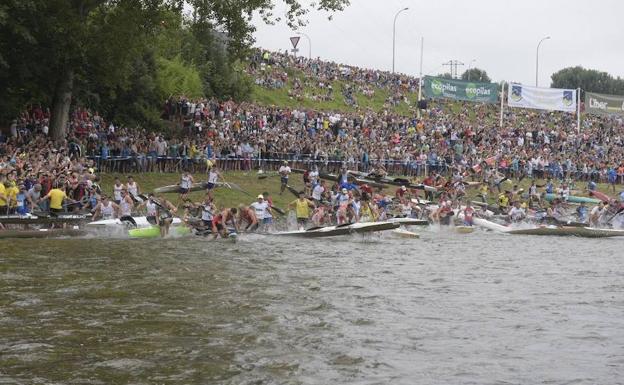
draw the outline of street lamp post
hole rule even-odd
[[[477,60],[476,59],[472,59],[469,63],[467,72],[468,74],[468,79],[466,80],[470,81],[471,79],[471,74],[470,69],[471,71],[472,63],[473,63]]]
[[[538,81],[539,61],[539,48],[543,41],[551,39],[550,38],[550,36],[545,36],[547,37],[542,38],[539,42],[536,49],[536,82],[535,80],[536,88],[538,85]]]
[[[311,47],[312,43],[311,42],[311,38],[306,34],[302,32],[298,32],[295,34],[303,36],[307,39],[309,48],[309,59],[311,59]]]
[[[396,30],[396,20],[400,13],[409,9],[410,8],[406,7],[397,12],[395,15],[393,25],[393,39],[392,66],[392,73],[396,72],[395,71],[395,50]]]

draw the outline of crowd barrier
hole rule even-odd
[[[382,164],[389,174],[423,178],[435,172],[450,177],[453,168],[443,160],[437,161],[400,161],[394,160],[350,161],[331,159],[313,159],[309,157],[288,156],[264,158],[246,157],[223,157],[211,158],[209,163],[206,158],[172,157],[165,156],[159,157],[139,155],[140,156],[112,156],[108,157],[94,156],[86,157],[95,161],[97,169],[102,172],[115,173],[172,172],[178,173],[184,171],[196,173],[207,173],[210,164],[215,164],[223,171],[250,171],[254,170],[277,171],[285,160],[291,168],[307,169],[316,166],[321,172],[332,173],[337,173],[343,168],[356,171],[368,172],[374,165]],[[530,170],[507,167],[498,167],[499,171],[510,178],[535,178],[542,179],[551,178],[559,180],[570,179],[585,181],[608,182],[606,172],[596,170],[585,172],[575,170],[557,169]],[[624,174],[618,174],[616,184],[624,184]]]

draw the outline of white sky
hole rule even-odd
[[[300,30],[311,37],[313,57],[369,68],[392,70],[392,25],[395,12],[405,7],[411,8],[398,17],[396,27],[396,71],[415,75],[419,73],[420,37],[424,36],[424,74],[435,75],[449,70],[441,64],[453,58],[467,64],[457,70],[461,74],[475,58],[472,66],[484,69],[494,81],[515,81],[530,85],[535,85],[536,45],[542,37],[551,36],[550,40],[544,41],[540,47],[539,86],[549,86],[551,74],[562,68],[576,65],[608,72],[614,76],[624,77],[624,0],[466,0],[462,1],[440,0],[351,0],[351,4],[345,11],[336,13],[331,21],[327,19],[327,13],[311,11],[308,16],[309,24]],[[258,30],[255,34],[256,45],[271,50],[291,49],[289,37],[296,35],[283,21],[273,26],[264,24],[260,19],[254,19]],[[308,55],[308,42],[303,36],[299,43],[300,55]],[[275,11],[275,15],[283,15],[284,7],[280,2]]]

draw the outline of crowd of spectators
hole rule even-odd
[[[365,171],[381,163],[390,173],[421,177],[432,172],[449,173],[482,170],[485,159],[511,177],[543,177],[589,179],[622,183],[624,178],[624,118],[584,115],[580,132],[576,131],[576,118],[573,114],[521,109],[506,109],[502,127],[498,127],[500,110],[498,105],[432,101],[421,114],[401,115],[388,108],[378,111],[357,108],[356,112],[323,111],[209,99],[194,100],[181,96],[171,98],[163,103],[163,117],[175,128],[165,133],[121,126],[104,118],[96,111],[77,107],[72,112],[66,139],[54,142],[48,138],[50,111],[39,106],[30,107],[12,123],[9,131],[0,135],[0,172],[5,173],[15,170],[23,175],[26,171],[35,175],[78,172],[76,178],[92,178],[89,170],[124,172],[175,172],[183,170],[201,172],[215,162],[224,170],[272,169],[286,160],[299,167],[318,165],[321,170],[335,171],[346,165],[348,169]],[[415,91],[419,80],[405,76],[278,54],[258,53],[250,60],[249,73],[257,73],[262,65],[304,71],[308,82],[329,84],[333,79],[347,80],[352,87]],[[261,87],[275,87],[275,81],[265,79],[258,83]],[[288,80],[285,74],[280,87],[288,87]]]

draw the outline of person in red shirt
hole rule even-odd
[[[396,190],[395,195],[398,198],[403,198],[407,191],[407,190],[406,186],[402,186]]]

